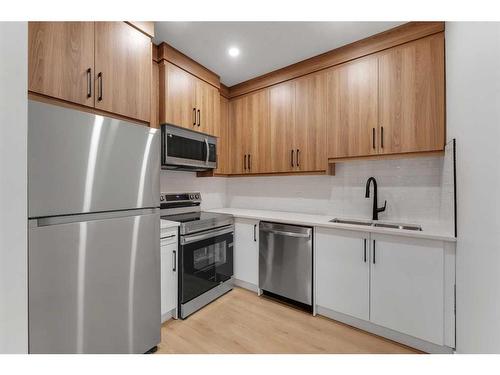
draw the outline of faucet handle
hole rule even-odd
[[[385,199],[384,206],[377,209],[377,212],[382,212],[386,210],[387,203],[387,199],[386,201]]]

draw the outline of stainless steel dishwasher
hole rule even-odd
[[[293,225],[267,222],[260,222],[259,229],[259,288],[265,293],[286,298],[312,308],[312,247],[313,241],[312,228]]]

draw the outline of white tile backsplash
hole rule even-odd
[[[370,200],[365,198],[365,187],[367,179],[372,175],[377,179],[379,207],[387,199],[387,210],[379,215],[380,219],[422,223],[452,223],[450,193],[450,177],[442,175],[450,173],[449,159],[438,156],[407,159],[354,161],[336,164],[336,176],[321,176],[307,175],[218,178],[197,178],[193,172],[161,172],[161,191],[202,191],[204,209],[228,207],[285,211],[346,217],[371,218],[372,206],[372,188]]]
[[[197,178],[195,172],[168,171],[162,170],[160,174],[160,188],[161,192],[175,193],[180,192],[201,192],[202,198],[202,203],[201,208],[205,210],[224,207],[226,206],[226,178],[214,177],[216,178]]]

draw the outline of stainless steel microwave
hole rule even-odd
[[[162,169],[196,171],[205,171],[217,168],[217,138],[212,136],[176,126],[164,123],[161,127],[161,161]]]

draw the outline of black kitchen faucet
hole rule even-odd
[[[372,181],[374,186],[373,208],[372,220],[378,220],[378,213],[381,212],[385,211],[386,207],[387,201],[384,202],[384,206],[380,208],[376,206],[378,205],[377,198],[377,183],[375,177],[371,177],[367,180],[366,187],[365,197],[368,198],[370,197],[370,185]]]

